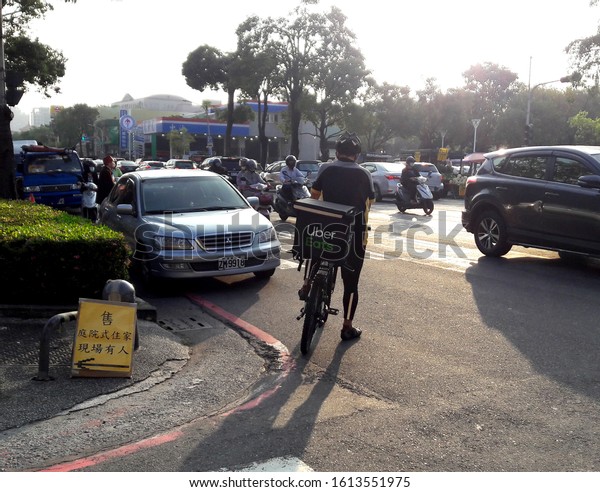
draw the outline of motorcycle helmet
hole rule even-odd
[[[212,167],[218,167],[222,165],[221,159],[216,157],[217,158],[214,158],[209,161],[211,166]]]
[[[243,169],[243,168],[247,168],[249,159],[244,157],[240,159],[239,163],[239,167]]]
[[[361,153],[361,142],[356,133],[345,132],[344,134],[340,136],[336,143],[336,151],[343,155],[348,156],[353,156]]]
[[[414,157],[412,156],[408,156],[405,161],[407,165],[411,165],[415,163],[416,161]]]
[[[246,166],[248,171],[252,172],[256,172],[257,168],[257,162],[253,159],[247,159]]]
[[[91,174],[95,172],[96,170],[95,162],[87,160],[85,161],[84,162],[84,171]]]
[[[286,166],[287,165],[292,165],[292,167],[296,165],[297,160],[295,156],[290,154],[285,159]]]

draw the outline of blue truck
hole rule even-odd
[[[81,160],[73,149],[50,147],[29,142],[25,144],[15,141],[15,145],[16,185],[19,198],[26,199],[56,208],[68,211],[81,209],[82,195],[81,187],[83,180],[83,168]]]

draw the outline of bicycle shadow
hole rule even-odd
[[[241,411],[234,411],[221,419],[215,419],[216,425],[213,431],[204,437],[182,463],[181,471],[202,471],[231,470],[275,458],[292,457],[302,458],[306,453],[310,443],[311,435],[321,413],[335,411],[343,413],[345,409],[339,409],[337,403],[324,407],[338,381],[338,376],[344,354],[354,345],[355,341],[338,344],[331,361],[325,369],[320,371],[310,364],[310,357],[296,356],[296,364],[286,379],[281,384],[277,392],[265,401],[250,409]],[[218,455],[214,451],[216,442],[223,446],[223,453]],[[313,341],[314,348],[323,329],[319,329]],[[299,344],[292,352],[292,356],[299,355]]]

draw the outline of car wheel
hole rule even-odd
[[[377,185],[374,186],[375,198],[376,202],[380,202],[383,201],[383,197],[381,191]]]
[[[259,279],[267,279],[274,275],[276,269],[269,269],[271,270],[259,271],[254,272],[254,275]]]
[[[474,225],[474,236],[476,245],[482,254],[493,257],[499,257],[509,252],[512,246],[507,240],[507,229],[504,219],[495,210],[486,210],[479,214]]]

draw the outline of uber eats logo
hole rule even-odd
[[[310,224],[305,228],[304,235],[304,246],[308,248],[319,250],[324,253],[338,253],[343,250],[346,242],[348,226],[341,224],[330,224],[323,227],[322,224]]]

